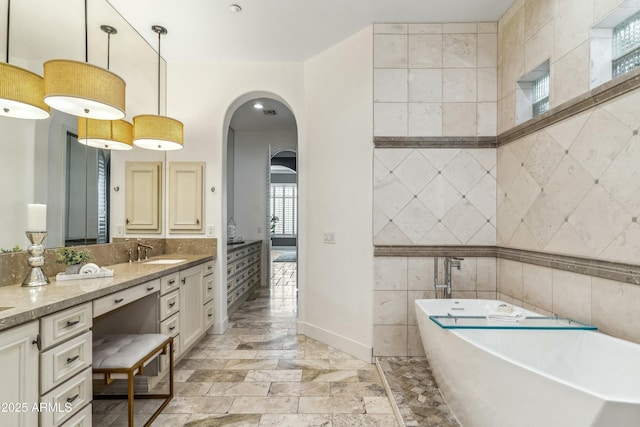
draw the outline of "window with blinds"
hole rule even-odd
[[[612,76],[616,77],[633,69],[640,66],[640,13],[639,11],[616,26],[613,30],[612,49],[613,53],[612,68]]]
[[[533,118],[549,110],[549,80],[550,76],[549,72],[547,72],[541,76],[533,81]]]
[[[297,235],[297,184],[272,183],[270,191],[271,195],[270,199],[271,225],[271,233],[274,235]]]

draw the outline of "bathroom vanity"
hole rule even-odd
[[[232,314],[247,299],[251,292],[255,287],[260,286],[262,268],[261,259],[262,240],[231,244],[227,244],[227,311],[228,315]]]
[[[135,333],[158,332],[174,336],[174,363],[201,339],[213,322],[213,280],[214,260],[213,256],[181,254],[170,259],[168,255],[146,262],[117,264],[109,267],[114,270],[114,277],[56,282],[37,288],[28,288],[17,285],[0,287],[0,298],[3,302],[0,312],[0,372],[3,382],[0,392],[0,425],[91,426],[91,403],[94,390],[91,371],[92,357],[92,337],[105,333]],[[161,356],[145,368],[145,375],[136,387],[153,387],[168,371],[168,357]]]

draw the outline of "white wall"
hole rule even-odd
[[[213,225],[218,242],[218,250],[215,275],[216,282],[214,331],[219,334],[225,330],[227,321],[226,306],[226,277],[225,261],[226,257],[226,225],[227,221],[226,188],[227,172],[226,168],[227,150],[226,143],[229,124],[234,111],[244,102],[255,97],[272,95],[290,108],[300,125],[303,120],[303,104],[304,96],[303,65],[299,63],[169,63],[168,75],[168,115],[184,122],[185,146],[183,150],[167,153],[167,161],[206,161],[205,194],[205,226]],[[215,186],[215,193],[209,190]]]
[[[300,297],[299,310],[299,331],[364,359],[371,360],[372,333],[373,248],[372,241],[372,103],[372,28],[368,27],[305,63],[305,138],[300,143],[299,162],[300,220],[299,241],[301,257],[299,264]],[[324,231],[335,231],[336,244],[322,244],[322,236]]]
[[[269,145],[272,153],[285,148],[297,151],[297,133],[293,131],[266,132],[262,131],[235,131],[235,172],[234,176],[235,186],[235,196],[234,217],[237,227],[237,234],[247,240],[264,240],[269,237],[269,231],[265,230],[267,206],[266,187],[267,168],[269,164],[268,153]]]

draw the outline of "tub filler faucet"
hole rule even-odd
[[[438,290],[443,288],[444,292],[444,298],[451,298],[452,281],[451,280],[452,276],[451,272],[454,267],[458,270],[462,269],[461,268],[461,261],[465,259],[461,257],[444,257],[444,283],[439,283],[439,277],[438,273],[439,267],[439,257],[434,257],[434,287],[436,298],[438,298]]]

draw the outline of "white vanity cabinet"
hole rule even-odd
[[[204,296],[203,292],[204,280],[204,264],[202,264],[180,271],[180,344],[183,351],[188,350],[200,337],[204,330],[204,324],[202,312]]]
[[[204,307],[203,312],[203,321],[205,330],[208,330],[214,323],[214,273],[214,261],[209,261],[204,266],[204,277],[203,300]]]
[[[125,200],[126,222],[126,231],[133,233],[160,233],[162,229],[162,215],[161,211],[162,197],[162,164],[159,162],[126,162],[126,179]]]
[[[261,281],[261,255],[262,241],[254,241],[239,246],[233,245],[228,246],[227,259],[227,308],[228,314],[233,313],[247,298],[251,290],[260,285]]]
[[[204,206],[203,201],[204,197],[203,188],[203,183],[205,164],[204,162],[171,162],[169,166],[169,203],[168,212],[170,233],[202,233],[204,230]]]
[[[38,412],[33,410],[33,405],[38,403],[39,399],[38,382],[38,365],[39,353],[36,345],[39,332],[38,320],[0,332],[0,378],[2,378],[2,385],[0,391],[0,426],[12,426],[29,427],[38,425]]]
[[[40,339],[41,343],[40,364],[40,402],[42,406],[40,413],[40,427],[60,426],[90,405],[92,398],[92,379],[91,375],[92,353],[92,336],[93,314],[92,303],[88,302],[40,318]]]

